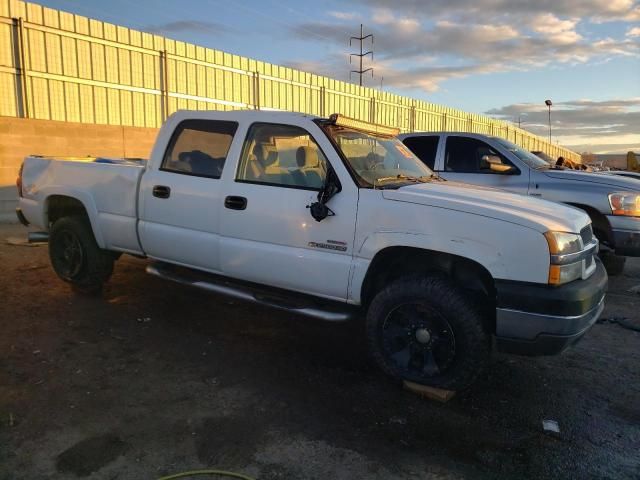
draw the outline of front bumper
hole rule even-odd
[[[640,256],[640,218],[635,217],[617,216],[609,215],[607,218],[611,227],[612,239],[614,250],[617,255],[631,256],[635,257]]]
[[[580,280],[558,287],[517,282],[497,282],[496,343],[498,350],[508,353],[527,355],[553,355],[561,352],[578,341],[591,327],[599,317],[604,307],[604,300],[608,279],[602,263],[597,260],[596,270],[587,280]]]
[[[640,256],[640,232],[621,230],[612,230],[614,244],[615,246],[615,252],[617,255],[630,256],[635,257]]]

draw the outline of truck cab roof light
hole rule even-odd
[[[397,136],[400,132],[399,128],[384,126],[347,117],[340,114],[335,113],[329,116],[329,122],[334,125],[350,128],[368,133],[377,134],[392,137]]]

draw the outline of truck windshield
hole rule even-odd
[[[511,152],[531,168],[536,169],[545,169],[550,167],[549,163],[527,150],[507,140],[498,137],[494,137],[494,140]]]
[[[421,183],[426,182],[436,175],[423,163],[401,142],[395,138],[369,133],[329,124],[324,124],[324,130],[334,141],[349,164],[351,170],[358,178],[358,182],[361,186],[369,188],[397,188],[412,183]]]

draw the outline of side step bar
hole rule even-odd
[[[145,267],[147,273],[158,277],[230,297],[251,303],[258,304],[325,321],[339,322],[346,321],[354,317],[358,308],[347,304],[332,302],[323,303],[321,299],[301,294],[291,293],[280,290],[270,290],[265,287],[241,283],[221,276],[160,262],[156,262]]]

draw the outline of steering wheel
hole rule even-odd
[[[379,159],[381,158],[381,157],[373,152],[369,152],[366,157],[366,161],[368,169],[374,171],[378,169],[379,167],[384,166],[384,161]]]

